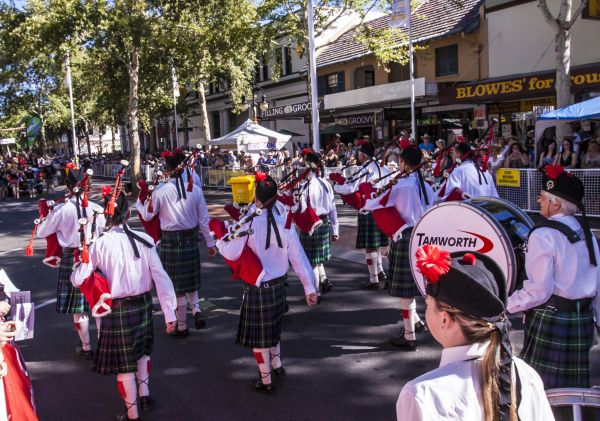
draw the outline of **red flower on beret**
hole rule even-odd
[[[546,176],[552,179],[557,179],[560,175],[560,174],[564,173],[564,169],[562,166],[558,165],[549,165],[547,166],[546,167]]]
[[[417,267],[419,270],[428,281],[435,284],[441,276],[449,272],[451,263],[450,257],[450,253],[436,245],[426,244],[420,247],[419,247],[416,253]]]
[[[259,183],[267,179],[267,174],[263,172],[256,172],[255,175],[255,179],[257,183]]]
[[[304,155],[310,154],[313,151],[309,148],[305,148],[303,149],[301,154]]]
[[[165,158],[172,155],[171,151],[167,149],[161,153],[161,157],[164,158]]]
[[[404,138],[400,140],[399,145],[401,149],[406,149],[410,147],[411,145],[410,141],[408,139]]]
[[[101,191],[102,197],[104,198],[111,194],[112,192],[112,188],[109,186],[102,186]]]

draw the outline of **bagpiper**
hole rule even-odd
[[[300,229],[299,238],[315,275],[315,286],[320,300],[321,295],[327,293],[333,288],[325,272],[324,263],[331,259],[331,242],[339,240],[339,227],[334,194],[332,186],[320,177],[320,156],[316,153],[309,149],[304,149],[302,153],[304,164],[310,171],[304,182],[298,186],[299,195],[298,199],[301,210],[312,208],[321,222],[311,233]]]
[[[117,420],[140,420],[139,412],[153,409],[154,401],[150,395],[149,380],[151,369],[150,356],[153,350],[152,284],[156,287],[159,302],[164,315],[168,333],[175,331],[177,301],[171,280],[163,268],[152,238],[144,233],[130,229],[126,223],[130,215],[127,199],[121,191],[114,203],[113,215],[108,218],[108,231],[91,246],[89,263],[82,263],[76,267],[71,277],[74,286],[83,289],[86,294],[90,291],[93,308],[98,308],[101,300],[105,306],[110,303],[102,315],[97,350],[94,361],[95,370],[100,374],[117,376],[118,389],[125,404],[126,412],[117,415]],[[96,270],[101,272],[100,278]]]
[[[358,228],[356,242],[356,249],[364,249],[369,276],[369,280],[361,283],[361,287],[367,289],[379,289],[380,283],[387,281],[382,262],[382,248],[389,245],[388,239],[377,226],[371,214],[358,213]],[[382,187],[384,183],[380,179],[390,173],[388,168],[380,166],[375,155],[375,147],[373,143],[362,140],[358,142],[358,159],[361,165],[357,171],[346,179],[339,174],[331,174],[330,179],[335,183],[334,191],[342,196],[342,200],[347,195],[360,195],[358,188],[361,183],[368,182],[377,187]],[[361,204],[354,207],[361,209],[365,202],[360,198]]]
[[[386,191],[381,191],[376,198],[368,200],[363,209],[372,211],[374,218],[378,218],[377,212],[383,207],[395,207],[395,214],[402,222],[396,225],[400,228],[398,233],[393,235],[389,256],[389,269],[388,294],[393,297],[398,297],[404,326],[399,336],[392,338],[390,342],[401,349],[412,351],[417,349],[416,332],[424,331],[425,325],[417,314],[415,297],[421,296],[411,274],[409,258],[409,247],[412,230],[414,226],[427,209],[433,204],[435,195],[430,185],[424,180],[420,170],[423,160],[423,152],[408,141],[401,141],[400,147],[398,174],[388,182]],[[387,213],[382,221],[376,219],[376,223],[392,226],[394,221],[390,220],[394,216]]]
[[[600,298],[597,293],[600,282],[600,256],[597,243],[589,227],[583,202],[584,186],[580,179],[558,166],[547,166],[542,182],[542,190],[538,199],[541,214],[546,220],[534,226],[529,236],[525,258],[525,266],[527,277],[522,288],[514,292],[509,298],[507,308],[510,313],[525,312],[524,345],[521,356],[540,374],[546,389],[570,387],[590,388],[589,352],[594,340],[594,327],[599,331]],[[580,220],[574,216],[578,208],[583,212]]]
[[[172,281],[177,295],[177,328],[174,336],[185,337],[189,335],[186,322],[187,304],[191,306],[196,329],[206,328],[206,322],[199,304],[199,290],[201,282],[201,270],[198,240],[198,231],[201,231],[207,246],[207,255],[212,258],[217,252],[208,226],[209,218],[205,198],[199,186],[189,182],[184,182],[182,177],[185,167],[185,156],[181,153],[171,153],[163,153],[166,173],[171,179],[152,193],[151,199],[143,203],[139,198],[136,205],[142,219],[149,221],[158,214],[162,233],[159,249],[162,264]]]
[[[86,261],[88,257],[88,247],[93,238],[97,238],[102,233],[105,223],[103,208],[88,199],[89,181],[90,175],[82,170],[78,170],[73,167],[68,172],[65,180],[70,192],[65,202],[57,205],[42,219],[37,227],[37,236],[43,238],[49,237],[55,234],[62,252],[58,275],[56,312],[73,315],[74,324],[80,339],[81,344],[76,347],[76,352],[82,357],[88,359],[94,358],[89,333],[89,306],[81,292],[71,284],[70,279],[74,263],[80,260]]]
[[[286,298],[285,283],[290,261],[303,286],[307,305],[314,306],[317,302],[317,297],[313,270],[301,245],[295,229],[286,227],[286,216],[281,207],[276,205],[278,190],[277,183],[271,178],[262,173],[256,173],[257,180],[255,196],[256,208],[253,212],[243,218],[227,232],[223,221],[210,220],[217,238],[217,248],[234,271],[234,275],[245,282],[236,342],[243,347],[251,348],[259,368],[260,378],[250,384],[257,391],[271,393],[275,390],[272,382],[271,373],[279,377],[286,375],[281,356],[281,337]]]

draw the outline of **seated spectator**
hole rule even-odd
[[[571,169],[576,168],[577,164],[577,157],[573,150],[573,141],[571,137],[568,136],[563,139],[562,145],[562,149],[560,153],[556,157],[554,163],[560,165],[566,169]]]
[[[510,147],[509,154],[504,161],[504,168],[525,168],[529,167],[529,158],[526,151],[518,142],[513,142]]]
[[[330,168],[339,166],[338,165],[339,161],[338,157],[333,149],[330,149],[325,157],[325,167]]]
[[[600,168],[600,143],[596,140],[589,142],[587,152],[583,156],[581,162],[581,168],[585,169],[596,168]]]
[[[556,159],[557,155],[556,142],[552,141],[547,143],[542,152],[537,167],[541,169],[547,165],[552,165]]]

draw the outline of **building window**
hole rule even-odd
[[[409,62],[403,65],[398,63],[390,63],[390,72],[388,75],[388,83],[392,83],[396,82],[405,81],[410,79],[410,67]],[[415,62],[415,68],[416,66],[416,60]]]
[[[215,138],[221,137],[221,129],[220,116],[220,112],[218,111],[214,111],[216,112],[212,112],[212,126],[213,132],[212,137]]]
[[[291,48],[289,47],[285,47],[283,48],[284,60],[284,73],[285,75],[289,75],[293,73],[292,64],[292,57]]]
[[[261,81],[265,81],[269,80],[269,74],[268,63],[266,58],[263,54],[261,57],[260,63],[261,67]]]
[[[358,89],[375,85],[375,72],[373,66],[369,65],[370,66],[365,66],[357,68],[354,72],[354,88]]]
[[[436,77],[458,74],[458,46],[459,45],[456,44],[438,48],[435,49],[436,71]]]
[[[321,76],[318,77],[318,88],[319,96],[341,92],[345,90],[344,76],[344,72],[338,72],[330,74]]]

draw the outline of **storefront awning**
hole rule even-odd
[[[325,109],[337,109],[351,106],[355,107],[360,105],[364,105],[385,102],[389,103],[395,101],[403,100],[411,97],[411,86],[410,81],[397,82],[379,85],[342,92],[333,94],[325,95],[324,99]],[[426,87],[425,78],[419,78],[414,80],[415,88],[415,97],[426,96]]]

